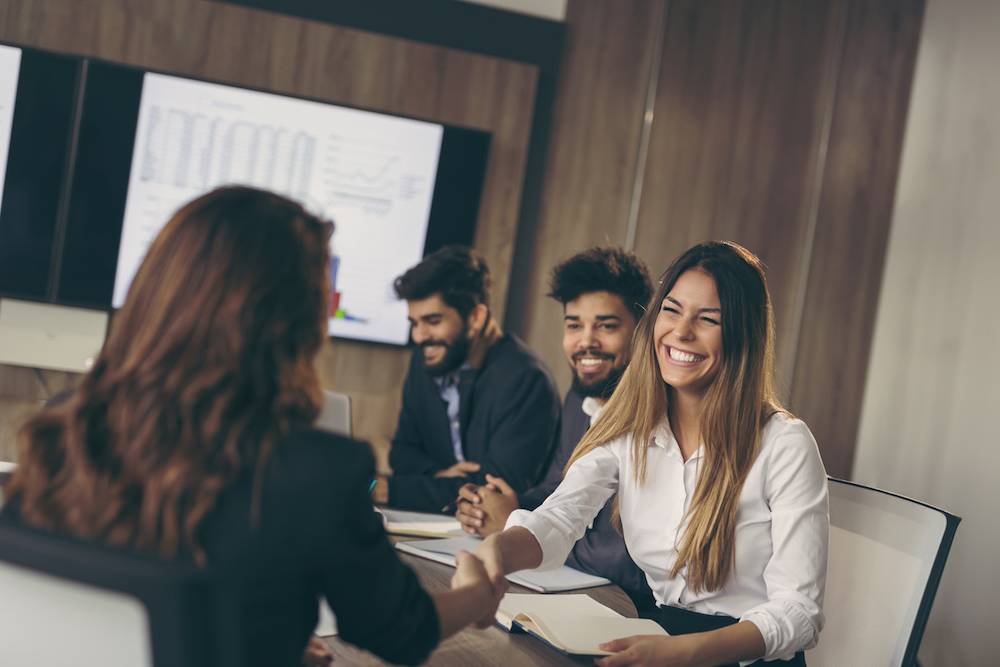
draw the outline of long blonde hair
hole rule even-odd
[[[634,332],[632,359],[612,397],[574,451],[566,469],[591,450],[626,436],[631,436],[635,481],[639,486],[646,482],[647,447],[657,428],[669,417],[671,391],[660,374],[653,331],[664,299],[682,274],[693,269],[705,271],[714,279],[721,306],[722,356],[719,371],[703,399],[700,423],[704,452],[696,487],[685,518],[683,537],[670,576],[675,577],[686,566],[686,582],[693,591],[718,590],[724,585],[733,569],[736,519],[742,485],[758,453],[763,427],[773,413],[784,410],[776,397],[773,384],[774,352],[773,313],[762,264],[752,252],[733,242],[710,242],[696,245],[677,258],[664,273],[658,290]]]

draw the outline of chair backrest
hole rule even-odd
[[[917,653],[943,569],[960,519],[939,509],[898,495],[830,477],[829,486],[831,528],[824,609],[826,621],[818,646],[805,655],[809,667],[829,667],[847,665],[876,665],[891,667],[915,665]]]
[[[324,399],[321,412],[316,422],[316,427],[325,430],[341,435],[351,437],[351,407],[350,396],[327,390],[323,390]]]
[[[239,665],[244,661],[236,597],[209,573],[190,566],[177,565],[67,539],[4,521],[0,528],[0,664],[61,666],[143,667]]]
[[[0,604],[0,663],[7,665],[45,664],[50,665],[91,664],[113,667],[154,667],[148,617],[144,606],[134,597],[47,575],[0,560],[0,588],[3,592]]]

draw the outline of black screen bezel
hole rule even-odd
[[[82,59],[4,43],[21,51],[20,65],[2,202],[0,206],[0,296],[44,302],[51,300],[55,250],[59,236],[60,209],[65,193],[66,174],[71,149],[75,103]]]

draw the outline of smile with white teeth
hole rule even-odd
[[[592,357],[589,356],[585,357],[577,357],[576,362],[582,369],[593,369],[605,363],[606,359],[602,357]]]
[[[704,356],[682,351],[673,347],[669,347],[669,356],[672,360],[685,363],[691,363],[703,361],[706,357]]]

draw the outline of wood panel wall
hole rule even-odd
[[[569,41],[560,89],[557,136],[544,187],[545,204],[535,237],[534,264],[518,272],[538,294],[519,330],[553,367],[562,368],[557,308],[543,299],[543,278],[553,263],[597,242],[624,243],[629,205],[639,205],[634,250],[658,274],[683,250],[705,239],[732,239],[754,250],[765,261],[776,311],[779,386],[789,406],[812,426],[830,474],[849,476],[870,339],[924,0],[802,2],[798,0],[729,1],[725,0],[667,0],[657,3],[621,3],[626,18],[632,10],[646,11],[649,21],[613,26],[625,36],[614,46],[599,41],[610,32],[607,3],[570,0],[567,17]],[[638,175],[625,164],[637,154],[646,93],[642,80],[659,66],[648,149],[636,201],[630,201]],[[649,28],[661,31],[661,48],[650,57],[647,50],[658,38]],[[666,10],[663,22],[651,18],[658,7]],[[586,112],[597,104],[613,115]],[[566,388],[568,372],[558,376]]]
[[[544,358],[562,386],[567,388],[571,376],[561,348],[562,314],[560,305],[546,297],[550,268],[577,250],[599,244],[624,244],[626,233],[626,220],[632,194],[649,71],[653,64],[656,33],[662,26],[664,5],[662,0],[623,0],[615,2],[571,3],[568,7],[568,31],[552,122],[552,134],[537,227],[531,237],[518,239],[529,248],[513,275],[511,310],[507,323]]]
[[[816,203],[813,193],[821,166],[821,153],[828,127],[834,77],[843,27],[843,4],[798,2],[740,3],[714,0],[671,2],[637,234],[635,251],[659,272],[692,244],[711,239],[735,240],[756,252],[767,265],[779,342],[794,339],[801,278],[801,258],[808,253],[810,220]],[[791,361],[787,346],[779,346],[779,383],[786,388]]]
[[[886,249],[923,12],[923,0],[881,0],[877,2],[852,2],[849,12],[827,158],[825,164],[806,297],[804,301],[791,397],[792,407],[806,419],[820,443],[829,473],[846,478],[851,474]]]
[[[171,72],[287,93],[489,131],[493,136],[475,244],[488,261],[494,276],[493,296],[499,316],[503,318],[529,137],[537,70],[532,66],[229,5],[193,0],[7,0],[0,8],[0,40]],[[383,443],[394,429],[408,353],[400,349],[337,340],[325,347],[319,362],[324,385],[350,394],[354,400],[355,434]],[[11,423],[37,403],[37,395],[26,391],[23,371],[0,366],[0,423]]]
[[[511,275],[508,326],[539,351],[565,389],[570,379],[559,343],[559,307],[544,296],[548,273],[554,263],[596,243],[626,243],[630,212],[637,211],[634,248],[656,274],[680,251],[699,240],[724,237],[746,244],[766,261],[777,313],[780,383],[790,407],[812,426],[831,474],[849,476],[909,93],[924,0],[864,0],[727,2],[723,0],[569,0],[567,15],[567,44],[560,72],[539,219],[518,241],[521,264],[509,272],[536,72],[531,67],[230,6],[187,0],[132,3],[122,0],[12,0],[6,4],[0,38],[493,130],[494,145],[477,240],[498,277],[493,301],[501,312]],[[405,353],[339,342],[322,352],[323,381],[354,396],[358,435],[381,440],[391,433]]]
[[[37,369],[0,365],[0,461],[16,461],[16,435],[24,419],[35,412],[50,397],[75,385],[78,376],[74,374]]]

